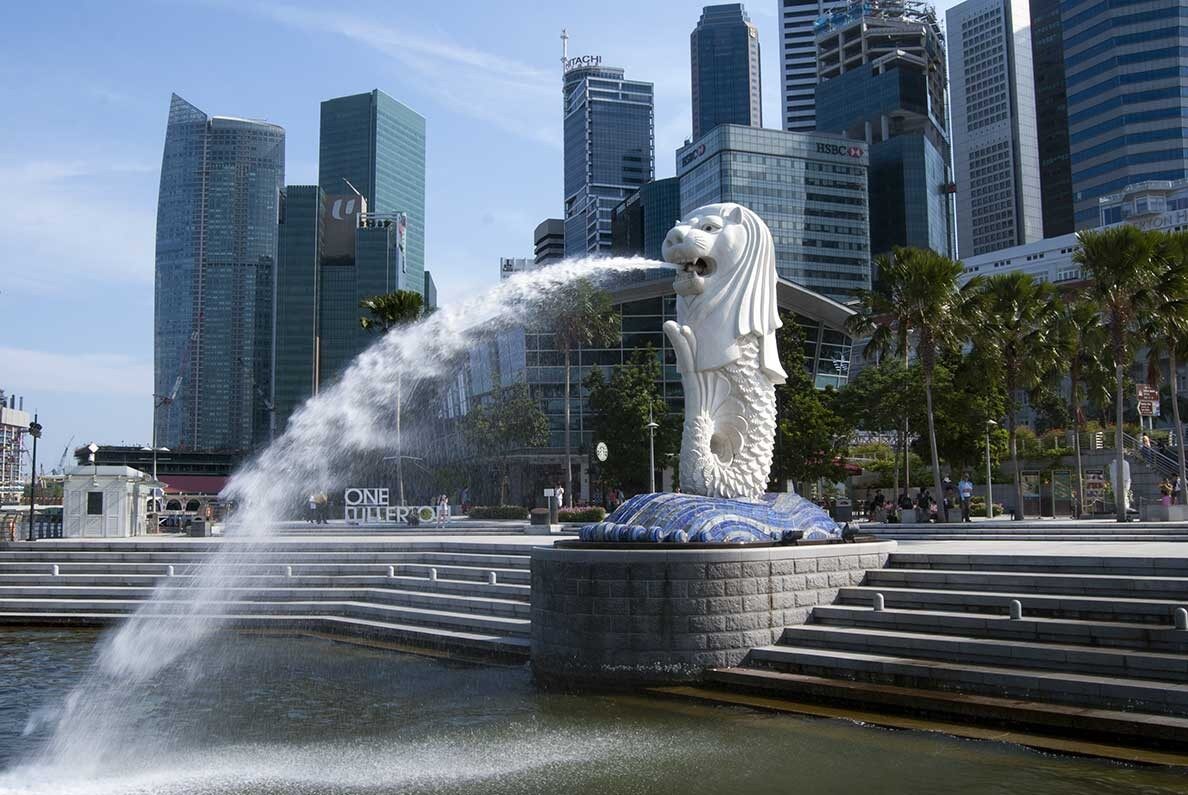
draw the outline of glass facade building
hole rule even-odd
[[[966,0],[947,11],[948,59],[952,96],[953,150],[957,206],[958,250],[963,257],[1037,241],[1043,238],[1043,223],[1030,16],[1028,0]]]
[[[1030,9],[1036,108],[1037,137],[1042,202],[1043,236],[1049,238],[1071,233],[1074,228],[1071,168],[1070,164],[1067,97],[1059,0],[1031,0]]]
[[[677,173],[680,179],[680,206],[685,213],[707,204],[736,201],[756,212],[770,228],[774,240],[777,271],[781,277],[833,298],[843,299],[870,288],[870,228],[867,201],[868,154],[865,146],[830,135],[807,134],[723,124],[699,140],[677,150]]]
[[[571,257],[610,252],[612,245],[611,212],[622,200],[654,177],[653,84],[626,79],[622,69],[592,65],[571,65],[563,75],[565,254]],[[598,60],[592,57],[571,59],[570,64]]]
[[[693,138],[699,138],[718,124],[729,123],[762,127],[762,103],[759,31],[751,22],[742,4],[705,6],[698,24],[690,35]]]
[[[954,256],[951,161],[947,117],[944,43],[934,12],[926,5],[867,2],[839,7],[816,23],[820,83],[816,87],[816,130],[841,135],[869,152],[870,253],[877,256],[896,246],[927,247],[947,256]]]
[[[154,336],[154,388],[161,406],[155,412],[157,444],[177,449],[243,451],[269,439],[271,432],[272,289],[277,252],[279,206],[284,177],[285,131],[277,125],[233,117],[209,116],[174,93],[171,99],[162,163],[157,219]]]
[[[368,209],[374,213],[407,213],[407,288],[423,293],[423,275],[425,266],[426,126],[424,117],[382,91],[374,90],[367,93],[330,99],[321,103],[319,159],[319,184],[328,195],[352,193],[346,182],[366,198]]]
[[[550,218],[542,221],[534,230],[534,262],[537,267],[553,262],[562,260],[565,256],[565,222],[561,219]]]
[[[779,0],[779,14],[781,50],[782,126],[785,131],[810,132],[816,130],[815,111],[815,88],[818,80],[816,44],[814,25],[832,4],[822,0]]]
[[[1069,142],[1074,208],[1074,223],[1077,230],[1097,226],[1099,218],[1098,199],[1138,182],[1178,180],[1188,175],[1188,129],[1184,126],[1188,111],[1186,77],[1188,73],[1188,6],[1177,0],[1152,0],[1136,3],[1107,0],[1064,0],[1060,6],[1068,109]]]
[[[617,255],[640,256],[656,260],[662,260],[661,248],[664,239],[675,223],[681,217],[680,188],[680,178],[672,177],[647,183],[616,207],[612,219],[613,253]]]
[[[512,453],[511,501],[531,500],[564,477],[564,379],[563,354],[557,349],[553,334],[535,327],[505,330],[471,350],[455,381],[442,397],[443,433],[448,435],[470,408],[487,400],[497,384],[526,383],[549,421],[548,445]],[[583,384],[590,371],[597,368],[609,382],[615,368],[631,362],[650,348],[663,364],[659,389],[674,416],[684,415],[683,388],[674,353],[661,329],[664,321],[676,319],[676,299],[669,279],[607,285],[614,306],[621,318],[621,333],[614,345],[604,348],[581,348],[572,355],[571,429],[576,496],[583,502],[600,497],[592,492],[588,454],[596,443],[589,414],[588,393]],[[777,304],[785,318],[797,323],[804,338],[805,367],[818,388],[843,386],[848,378],[852,341],[844,327],[853,312],[845,306],[782,279],[777,285]],[[458,439],[434,445],[441,464],[464,452],[464,445]]]
[[[277,432],[283,432],[291,415],[301,403],[317,391],[320,336],[319,307],[321,296],[320,268],[324,253],[324,214],[325,194],[318,185],[286,186],[282,203],[275,282],[275,331],[272,374],[273,400]]]

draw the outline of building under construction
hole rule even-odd
[[[28,432],[31,416],[23,410],[23,398],[8,395],[0,388],[0,504],[11,504],[21,501],[26,483],[22,478],[22,460],[25,436]]]

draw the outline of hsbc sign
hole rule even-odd
[[[841,156],[846,156],[857,159],[862,157],[865,153],[861,146],[840,144],[817,143],[817,152],[821,154],[827,154]]]

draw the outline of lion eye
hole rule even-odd
[[[711,223],[707,223],[702,226],[703,231],[711,232],[716,230],[716,225]]]

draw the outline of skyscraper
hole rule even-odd
[[[1068,111],[1060,11],[1060,0],[1031,0],[1030,7],[1038,148],[1044,238],[1050,238],[1070,233],[1074,230],[1071,166],[1069,152]]]
[[[654,176],[653,84],[625,79],[624,69],[602,66],[598,55],[566,59],[563,79],[565,252],[569,257],[610,252],[612,245],[611,214],[616,205]]]
[[[565,225],[562,219],[549,218],[542,221],[534,230],[534,264],[538,267],[546,264],[564,259],[565,253]]]
[[[175,94],[171,98],[160,180],[156,245],[154,386],[159,406],[155,414],[157,444],[179,449],[246,450],[269,437],[271,421],[271,348],[273,268],[277,254],[279,200],[284,178],[284,130],[277,125],[240,118],[208,115]]]
[[[320,270],[325,244],[324,206],[325,194],[317,185],[291,186],[285,188],[280,219],[277,265],[275,280],[275,332],[272,370],[276,431],[283,432],[291,415],[302,402],[317,391],[319,384],[318,366],[320,347],[319,306],[321,298]]]
[[[680,184],[680,206],[684,214],[709,203],[734,202],[748,207],[763,219],[773,235],[777,273],[782,277],[841,301],[870,288],[870,233],[867,208],[867,148],[832,135],[798,133],[721,124],[706,135],[678,149],[676,169]]]
[[[680,179],[674,177],[648,182],[617,206],[613,213],[613,254],[627,256],[640,256],[656,260],[662,259],[662,244],[669,231],[681,217]]]
[[[758,29],[752,24],[742,4],[705,6],[697,26],[690,35],[693,138],[699,138],[721,122],[762,127],[762,96]]]
[[[1188,173],[1188,148],[1184,123],[1188,108],[1183,76],[1188,73],[1188,49],[1182,46],[1183,32],[1188,23],[1188,6],[1177,0],[1151,0],[1138,5],[1107,0],[1065,0],[1061,4],[1075,227],[1079,230],[1099,224],[1098,198],[1139,182],[1181,179]]]
[[[873,255],[885,254],[895,246],[927,247],[947,256],[953,255],[952,183],[946,104],[947,87],[943,38],[932,7],[922,2],[854,1],[823,16],[816,25],[819,81],[816,88],[816,131],[839,134],[863,144],[869,155],[870,248]]]
[[[784,131],[810,132],[816,129],[815,110],[815,88],[818,78],[815,24],[831,5],[823,0],[779,0],[781,47],[782,120]]]
[[[981,254],[1042,239],[1044,235],[1032,57],[1031,24],[1028,0],[966,0],[947,11],[948,57],[952,96],[953,139],[959,252],[962,257]]]
[[[321,103],[319,162],[319,184],[328,195],[358,192],[366,198],[368,211],[381,214],[407,213],[407,288],[423,293],[423,275],[425,264],[426,125],[424,117],[378,89],[367,93],[330,99]]]

